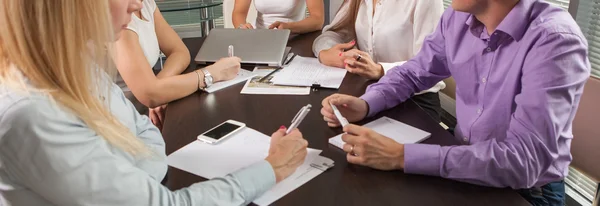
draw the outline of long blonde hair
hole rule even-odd
[[[0,5],[0,84],[6,85],[14,89],[32,91],[32,87],[24,86],[24,80],[19,76],[25,76],[33,86],[36,92],[41,92],[47,95],[54,101],[71,112],[111,144],[133,155],[148,154],[148,148],[127,128],[111,114],[107,106],[98,96],[104,94],[108,96],[112,83],[110,78],[104,78],[107,73],[112,77],[116,75],[116,70],[110,59],[106,45],[113,40],[114,36],[108,0],[1,0]]]

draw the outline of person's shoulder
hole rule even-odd
[[[33,91],[17,90],[9,88],[5,86],[0,86],[0,120],[2,127],[7,126],[17,126],[21,124],[31,124],[44,123],[57,118],[65,117],[66,113],[53,101],[51,100],[49,96],[41,92]]]
[[[143,10],[144,8],[146,9],[151,13],[155,11],[157,9],[157,5],[155,1],[156,0],[143,0]]]
[[[452,30],[459,30],[464,28],[462,27],[468,27],[467,22],[472,15],[468,13],[454,10],[450,5],[443,13],[441,19],[440,23],[443,30],[451,29]]]
[[[569,12],[563,9],[545,2],[539,1],[533,4],[531,15],[533,19],[530,24],[527,32],[540,38],[544,39],[554,35],[577,38],[583,42],[587,42],[580,28]]]

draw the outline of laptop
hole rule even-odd
[[[258,29],[212,29],[200,49],[195,59],[196,63],[201,64],[210,64],[215,62],[224,57],[228,57],[228,51],[229,45],[233,45],[234,49],[234,56],[242,58],[242,64],[246,64],[264,66],[273,66],[278,67],[282,65],[289,49],[286,50],[286,45],[290,34],[290,30]]]

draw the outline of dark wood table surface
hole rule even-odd
[[[274,205],[478,205],[497,205],[501,206],[529,204],[513,190],[483,187],[435,177],[405,174],[400,171],[380,171],[347,163],[345,152],[327,143],[328,138],[341,133],[341,129],[327,127],[320,114],[321,100],[338,91],[327,89],[312,90],[310,95],[298,96],[266,95],[245,95],[239,94],[244,84],[240,83],[212,94],[198,92],[169,104],[167,108],[163,133],[166,143],[167,155],[195,140],[197,135],[229,119],[245,122],[249,127],[269,135],[283,125],[287,126],[300,108],[310,102],[314,108],[299,127],[311,148],[323,150],[321,155],[335,160],[335,166],[274,203]],[[428,144],[451,145],[460,144],[454,138],[412,101],[408,101],[367,121],[369,121],[384,115],[431,133],[432,137],[422,143]],[[169,166],[165,185],[173,191],[207,179]],[[347,74],[338,93],[358,96],[363,94],[368,84],[372,83],[359,76]],[[292,51],[302,56],[313,56],[311,46],[318,33],[312,33],[295,37],[288,44],[293,47]],[[202,38],[183,39],[190,50],[193,60],[203,41]],[[192,62],[187,73],[198,67]]]

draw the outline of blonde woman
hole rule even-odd
[[[234,9],[232,15],[233,25],[240,29],[290,29],[292,34],[301,34],[321,30],[324,23],[324,5],[323,0],[254,0],[254,5],[258,13],[257,18],[254,24],[246,21],[250,6],[253,0],[235,0]],[[310,15],[306,18],[306,8],[308,8]]]
[[[380,78],[394,67],[400,65],[415,56],[420,50],[425,38],[434,31],[443,12],[442,0],[346,0],[341,7],[331,24],[325,27],[322,34],[313,42],[313,52],[323,64],[346,69],[350,72],[375,80]],[[441,104],[437,92],[445,87],[444,82],[440,82],[428,90],[418,92],[412,99],[436,120],[440,121]]]
[[[306,142],[297,130],[286,136],[283,128],[273,134],[268,158],[224,177],[196,184],[173,192],[160,184],[166,173],[165,146],[159,132],[145,116],[140,116],[107,74],[115,74],[115,68],[111,68],[106,44],[117,38],[130,20],[132,12],[140,9],[141,3],[137,0],[64,0],[51,2],[35,0],[2,0],[0,4],[0,142],[0,205],[245,205],[293,172],[304,159],[306,154]]]
[[[167,103],[184,97],[196,92],[199,87],[209,87],[211,83],[233,79],[237,74],[240,68],[240,59],[236,57],[225,58],[210,66],[185,74],[180,74],[190,65],[190,54],[187,48],[180,38],[163,17],[154,0],[142,0],[142,9],[134,12],[120,39],[116,41],[117,56],[116,63],[120,75],[117,79],[117,83],[141,114],[147,113],[153,123],[161,129],[163,124],[164,109]],[[161,50],[166,55],[166,59],[161,70],[156,75],[152,68],[157,64]],[[205,75],[210,75],[212,80],[209,84],[205,84]],[[198,86],[198,77],[202,82]]]

